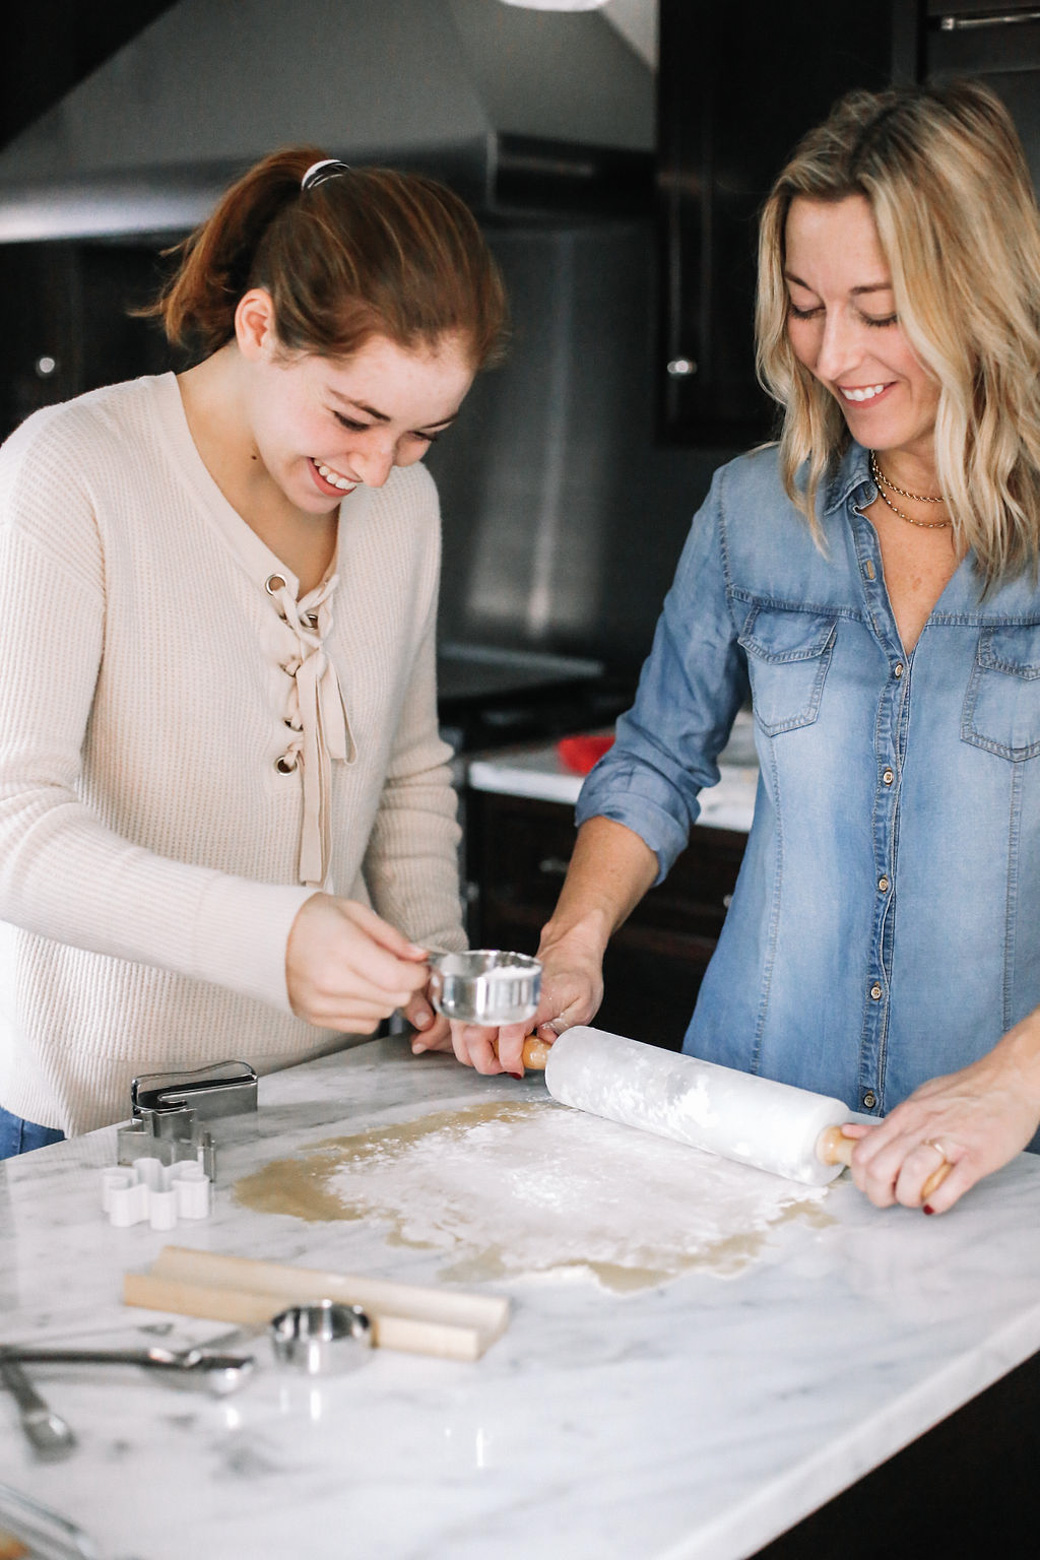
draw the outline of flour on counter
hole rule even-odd
[[[757,1255],[772,1225],[797,1216],[821,1219],[826,1187],[810,1187],[548,1102],[492,1101],[324,1142],[299,1157],[274,1162],[236,1184],[236,1198],[254,1209],[312,1220],[383,1220],[393,1243],[442,1251],[449,1260],[441,1276],[462,1281],[534,1275],[591,1275],[610,1290],[631,1290],[653,1285],[696,1265],[723,1277],[738,1272]]]

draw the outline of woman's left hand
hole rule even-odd
[[[1009,1161],[1028,1144],[1040,1124],[1040,1009],[1006,1034],[990,1054],[956,1073],[928,1081],[899,1105],[877,1127],[853,1123],[843,1129],[846,1136],[860,1139],[851,1164],[853,1180],[878,1208],[898,1202],[910,1208],[922,1205],[922,1190],[944,1159],[953,1167],[929,1198],[925,1210],[936,1213],[948,1210],[973,1184]]]

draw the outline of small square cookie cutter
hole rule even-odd
[[[216,1177],[216,1146],[212,1128],[202,1124],[257,1111],[258,1075],[249,1063],[227,1060],[198,1070],[150,1074],[134,1078],[131,1085],[131,1120],[117,1129],[117,1164],[132,1165],[141,1158],[156,1159],[165,1167],[187,1160],[198,1161],[212,1182]]]

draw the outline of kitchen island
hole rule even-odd
[[[580,1266],[455,1283],[512,1300],[511,1324],[479,1361],[460,1363],[377,1349],[353,1372],[312,1382],[275,1367],[263,1336],[245,1340],[260,1368],[239,1394],[221,1400],[175,1392],[143,1371],[31,1366],[37,1386],[80,1435],[78,1452],[60,1464],[37,1464],[24,1446],[11,1398],[0,1394],[0,1481],[61,1512],[91,1535],[103,1560],[530,1560],[734,1560],[752,1553],[1040,1349],[1040,1159],[1023,1154],[943,1217],[872,1208],[843,1177],[815,1204],[775,1223],[734,1262],[694,1264],[674,1278],[619,1292]],[[227,1336],[228,1326],[123,1307],[123,1273],[144,1268],[166,1243],[426,1284],[445,1283],[446,1247],[375,1218],[311,1219],[249,1207],[233,1188],[274,1161],[303,1157],[330,1140],[505,1103],[542,1107],[543,1079],[484,1079],[437,1055],[413,1059],[403,1039],[376,1041],[261,1080],[259,1112],[220,1153],[212,1217],[165,1233],[110,1227],[99,1210],[99,1169],[115,1161],[114,1128],[0,1164],[0,1334],[5,1342],[175,1345]],[[695,1181],[705,1162],[694,1150],[679,1149]]]

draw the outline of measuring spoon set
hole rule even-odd
[[[157,1346],[140,1349],[99,1349],[0,1345],[0,1383],[15,1400],[24,1433],[38,1459],[57,1462],[76,1450],[76,1435],[66,1421],[49,1407],[25,1372],[25,1365],[135,1366],[160,1373],[169,1384],[223,1397],[238,1390],[252,1376],[257,1362],[253,1355],[221,1352],[204,1346],[173,1350]],[[268,1330],[276,1362],[314,1376],[330,1374],[358,1361],[355,1350],[371,1346],[373,1328],[360,1306],[323,1301],[286,1308],[271,1320]]]

